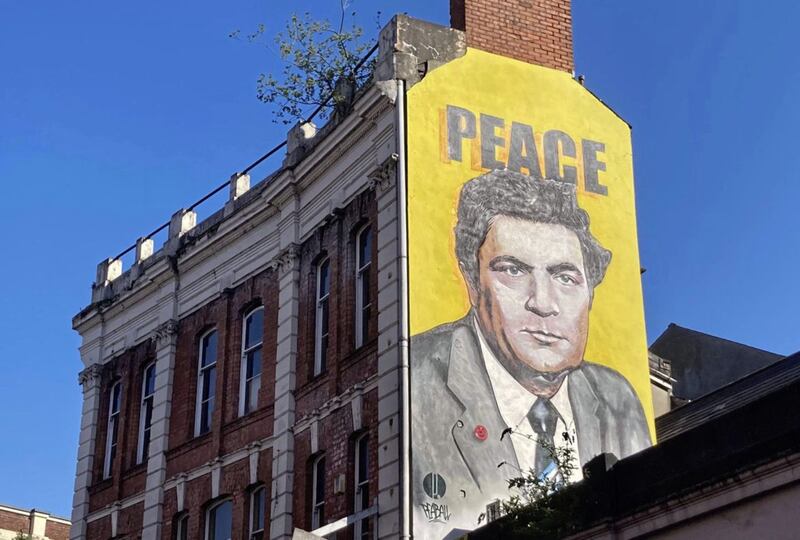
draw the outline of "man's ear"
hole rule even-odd
[[[471,305],[477,308],[479,301],[479,292],[477,288],[477,284],[474,284],[470,275],[465,268],[463,263],[459,262],[459,268],[466,286]]]

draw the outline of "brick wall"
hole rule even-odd
[[[112,519],[110,515],[88,523],[86,538],[91,539],[128,538],[140,538],[142,527],[143,503],[138,503],[128,507],[119,509],[117,521],[117,535],[112,537]]]
[[[0,510],[0,529],[16,532],[22,531],[26,533],[28,532],[30,524],[28,515],[24,515]]]
[[[373,191],[366,191],[356,198],[338,216],[316,230],[314,234],[302,244],[300,256],[300,296],[299,309],[301,314],[298,333],[297,396],[296,409],[298,420],[326,401],[376,372],[377,368],[376,344],[377,338],[377,232],[376,224],[377,207]],[[356,235],[366,225],[371,226],[373,235],[371,273],[372,323],[369,329],[369,338],[362,347],[355,348],[355,295]],[[325,372],[317,376],[313,376],[315,329],[317,273],[318,264],[327,257],[330,261],[331,283],[330,300],[329,355]]]
[[[354,479],[355,459],[355,441],[361,435],[366,433],[369,438],[369,488],[371,499],[378,495],[378,452],[377,448],[378,432],[377,414],[378,410],[377,389],[365,394],[363,398],[362,429],[357,431],[353,425],[351,408],[349,403],[333,411],[319,421],[318,433],[319,445],[317,452],[311,452],[311,434],[308,428],[295,438],[295,465],[294,526],[311,531],[311,488],[312,478],[311,467],[316,458],[324,454],[326,463],[325,498],[325,511],[326,521],[330,522],[353,513],[355,493]],[[344,474],[346,488],[343,493],[334,493],[334,478]]]
[[[174,479],[178,473],[201,469],[214,460],[272,435],[278,306],[277,272],[268,269],[248,279],[178,321],[166,479]],[[300,317],[296,400],[298,419],[377,372],[377,209],[374,190],[362,193],[310,236],[300,247]],[[90,511],[95,511],[144,490],[145,466],[136,464],[142,379],[145,367],[156,358],[154,343],[151,339],[124,352],[103,367],[94,481],[90,489]],[[348,515],[354,510],[354,442],[357,434],[370,433],[370,492],[377,495],[377,390],[363,394],[362,428],[354,427],[350,402],[343,403],[320,422],[319,445],[329,455],[327,480],[330,498],[326,511],[331,519]],[[244,538],[248,525],[250,492],[249,460],[245,458],[222,468],[219,497],[212,498],[210,472],[185,483],[184,511],[189,517],[189,538],[201,538],[208,505],[227,497],[233,501],[233,538]],[[261,388],[256,410],[240,418],[239,401],[243,317],[255,307],[264,305]],[[200,436],[194,436],[199,344],[203,335],[213,328],[218,332],[217,381],[211,431]],[[329,357],[325,373],[313,377],[316,264],[324,257],[330,257],[331,280]],[[372,310],[367,340],[359,347],[355,346],[356,248],[357,234],[368,225],[373,233],[370,279]],[[119,431],[119,449],[111,479],[102,480],[110,387],[119,380],[123,385]],[[308,429],[297,436],[295,520],[305,528],[306,464],[311,457]],[[172,539],[178,513],[176,488],[165,491],[162,533],[164,540]],[[267,524],[269,520],[272,451],[260,451],[257,485],[267,485]],[[135,537],[141,532],[142,508],[137,504],[139,515],[134,520],[127,510],[120,512],[119,533]],[[110,519],[104,518],[90,522],[86,535],[90,540],[110,536]],[[345,492],[333,495],[333,479],[343,473],[347,479]]]
[[[377,202],[373,190],[361,194],[301,245],[300,254],[300,321],[299,325],[296,406],[299,421],[331,399],[377,373]],[[370,437],[370,493],[377,495],[377,390],[363,395],[362,428],[357,430],[353,424],[351,404],[347,401],[318,422],[318,451],[312,454],[310,428],[299,433],[295,439],[294,526],[307,530],[311,528],[310,492],[311,480],[310,471],[313,460],[323,452],[326,457],[326,521],[330,522],[353,513],[354,507],[354,441],[357,436],[366,432]],[[367,339],[360,348],[355,346],[356,258],[357,236],[368,225],[372,231],[372,251],[370,271],[370,294],[373,306]],[[317,266],[326,257],[330,257],[331,287],[330,304],[329,355],[326,371],[319,376],[313,377],[315,334]],[[345,475],[346,492],[334,494],[334,478]]]
[[[224,292],[219,297],[180,321],[177,342],[167,470],[168,479],[179,472],[195,468],[214,458],[243,447],[251,442],[271,436],[273,426],[272,411],[274,395],[277,316],[277,282],[275,273],[270,269],[249,279],[235,288]],[[243,317],[257,306],[264,306],[261,384],[258,399],[258,409],[239,418],[239,395]],[[217,378],[214,413],[211,430],[205,434],[194,437],[199,344],[201,337],[213,327],[218,331]]]
[[[92,482],[90,489],[90,512],[99,509],[113,502],[143,491],[147,465],[136,463],[139,427],[139,417],[143,374],[145,367],[155,360],[154,344],[149,340],[127,350],[103,366],[101,377],[101,393],[96,442],[97,456],[93,463]],[[103,479],[109,411],[110,391],[115,383],[121,383],[119,426],[116,456],[112,465],[110,478]]]
[[[574,69],[572,34],[571,5],[570,0],[450,0],[451,26],[466,32],[468,46],[527,62],[561,70],[571,73]]]
[[[68,524],[60,523],[52,521],[47,521],[45,532],[46,536],[52,540],[67,540],[69,537],[70,527]]]
[[[257,483],[250,483],[249,460],[244,459],[223,468],[220,477],[220,489],[218,498],[212,498],[210,474],[187,482],[185,488],[184,509],[179,513],[177,505],[177,490],[173,488],[166,491],[164,499],[164,524],[162,531],[162,540],[174,540],[178,518],[184,515],[188,516],[188,538],[203,538],[207,508],[216,502],[229,498],[232,502],[232,538],[246,538],[249,531],[250,496],[255,487],[266,486],[265,513],[265,522],[268,528],[271,507],[270,496],[272,454],[269,449],[261,452],[258,461]]]

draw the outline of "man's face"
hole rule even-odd
[[[498,215],[493,221],[478,254],[479,272],[479,289],[470,286],[470,299],[477,312],[482,332],[501,362],[518,379],[544,374],[546,379],[579,365],[582,361],[588,334],[588,322],[591,297],[578,236],[562,225],[541,223]]]

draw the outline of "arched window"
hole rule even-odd
[[[105,458],[103,472],[103,478],[110,478],[112,473],[112,469],[116,455],[118,439],[118,431],[121,396],[121,383],[117,382],[111,388],[109,392],[109,409],[107,426]]]
[[[328,356],[329,326],[329,306],[330,284],[330,260],[326,259],[319,263],[317,270],[316,310],[315,323],[315,353],[313,374],[316,376],[324,372],[326,368]]]
[[[143,377],[141,399],[139,422],[139,430],[137,450],[137,463],[142,463],[147,460],[149,453],[149,446],[154,402],[155,380],[156,367],[155,363],[151,363],[145,368]]]
[[[263,307],[258,307],[247,314],[243,320],[243,329],[241,363],[239,411],[240,416],[247,414],[258,407],[258,398],[261,382],[264,311]]]
[[[261,486],[252,491],[250,499],[250,529],[249,540],[264,540],[265,518],[265,509],[266,491],[265,487]]]
[[[370,226],[364,226],[356,237],[356,277],[355,328],[355,343],[356,349],[368,341],[370,316],[372,309],[372,301],[370,293],[370,272],[372,253],[372,231]]]
[[[321,455],[314,460],[312,464],[312,488],[311,507],[312,511],[311,520],[311,527],[312,531],[324,525],[325,523],[325,456]]]
[[[354,508],[354,513],[357,513],[370,507],[369,478],[369,435],[365,433],[356,439],[355,445],[354,468],[354,491],[355,495]],[[364,518],[354,524],[354,539],[359,540],[359,539],[368,540],[370,537],[370,522],[369,518]]]
[[[206,519],[205,540],[231,540],[232,534],[232,500],[225,500],[214,505],[208,509]]]
[[[195,423],[195,436],[200,435],[210,431],[215,399],[217,350],[217,330],[211,330],[200,339],[198,366],[198,376]]]

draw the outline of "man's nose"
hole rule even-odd
[[[559,314],[558,304],[556,300],[554,288],[549,276],[536,275],[535,272],[532,276],[528,298],[525,304],[526,309],[542,317],[554,316]]]

